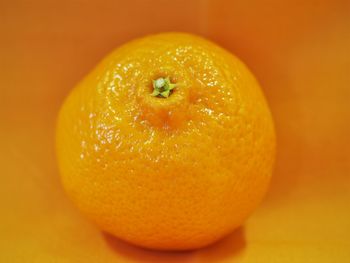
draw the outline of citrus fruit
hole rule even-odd
[[[132,41],[115,50],[106,58],[73,89],[60,110],[57,128],[57,154],[64,188],[80,210],[103,230],[131,243],[148,248],[168,250],[183,250],[203,247],[223,237],[239,226],[258,205],[267,189],[272,169],[275,147],[275,138],[272,118],[259,85],[246,66],[226,50],[203,38],[184,33],[166,33],[146,37]]]

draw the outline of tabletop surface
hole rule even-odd
[[[49,1],[1,0],[0,6],[0,162],[2,167],[0,190],[0,262],[171,262],[346,262],[350,257],[350,71],[350,1],[332,1],[253,1],[190,1],[142,0],[116,1]],[[186,31],[202,35],[216,42],[237,55],[251,68],[261,84],[275,119],[278,148],[276,166],[270,189],[263,203],[243,226],[226,238],[211,246],[197,251],[174,253],[156,252],[134,247],[101,232],[81,215],[66,197],[60,185],[54,153],[54,127],[58,109],[68,92],[100,59],[117,46],[135,37],[162,31]]]

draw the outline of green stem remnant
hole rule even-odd
[[[153,91],[151,94],[152,96],[157,97],[161,97],[166,98],[170,95],[172,90],[176,87],[176,84],[172,83],[171,82],[169,78],[170,77],[165,78],[161,77],[153,81]]]

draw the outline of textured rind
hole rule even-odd
[[[209,41],[189,34],[171,33],[151,36],[133,41],[117,49],[101,62],[69,95],[60,111],[57,128],[57,153],[64,187],[77,206],[102,229],[132,243],[150,248],[179,250],[197,248],[210,244],[239,226],[260,202],[267,188],[273,165],[275,146],[275,138],[272,118],[258,83],[246,67],[233,55]],[[153,78],[167,74],[179,85],[168,99],[147,97]]]

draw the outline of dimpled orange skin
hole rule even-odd
[[[60,111],[57,128],[57,154],[64,188],[80,210],[103,230],[131,243],[148,248],[166,250],[183,250],[199,248],[214,242],[237,228],[258,205],[267,189],[272,170],[275,148],[275,138],[272,118],[258,83],[250,72],[236,57],[213,43],[193,35],[178,33],[166,33],[134,40],[117,49],[101,62],[69,95]],[[159,77],[169,77],[177,86],[168,98],[152,97],[152,81]]]

